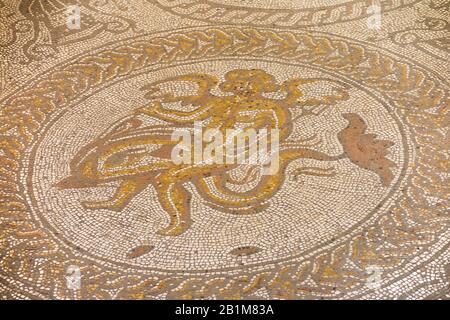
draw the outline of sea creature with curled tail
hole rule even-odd
[[[225,79],[221,84],[217,77],[206,74],[190,74],[177,76],[149,84],[142,88],[145,98],[149,100],[148,104],[135,110],[131,115],[113,125],[96,139],[78,151],[70,163],[70,175],[55,185],[61,189],[92,188],[116,182],[118,187],[110,199],[81,202],[89,210],[105,209],[120,211],[128,205],[132,199],[150,185],[155,189],[160,205],[169,217],[169,224],[157,233],[167,236],[176,236],[186,231],[191,224],[190,211],[190,200],[192,195],[186,187],[187,182],[194,186],[207,205],[223,212],[241,215],[259,212],[269,205],[268,201],[283,185],[287,166],[293,161],[299,159],[313,159],[318,161],[331,162],[348,159],[355,165],[379,175],[383,185],[387,187],[393,178],[391,168],[396,165],[385,157],[392,142],[376,139],[374,134],[367,134],[364,120],[358,114],[350,113],[341,115],[350,123],[337,136],[342,146],[342,153],[328,154],[315,149],[314,137],[300,140],[292,140],[293,118],[291,110],[297,108],[298,117],[315,115],[338,102],[349,100],[349,87],[340,82],[325,78],[294,78],[279,84],[273,76],[262,70],[247,70],[232,70],[225,74]],[[174,131],[183,128],[192,129],[194,121],[204,121],[207,127],[223,131],[241,126],[257,129],[279,129],[279,171],[272,175],[260,175],[256,164],[247,168],[243,179],[236,178],[235,172],[242,169],[239,164],[184,163],[176,164],[171,160],[171,153],[176,144],[171,138]],[[300,174],[328,175],[325,169],[307,167],[296,170]],[[246,183],[251,180],[255,183],[243,193],[229,184]],[[173,93],[183,85],[188,86],[187,94]],[[327,86],[330,90],[302,90],[306,87],[315,88]],[[161,124],[149,124],[144,119],[158,120]]]

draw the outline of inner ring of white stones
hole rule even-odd
[[[261,69],[274,76],[279,83],[294,77],[334,77],[324,71],[294,64],[288,69],[283,63],[258,60],[230,59],[178,65],[141,74],[105,88],[55,116],[41,135],[30,160],[33,171],[28,175],[29,191],[35,215],[45,228],[49,229],[66,245],[105,261],[146,269],[173,271],[226,270],[269,263],[309,253],[342,239],[377,215],[382,214],[395,197],[393,187],[382,187],[378,175],[362,170],[345,159],[332,164],[337,174],[332,177],[302,176],[298,179],[290,179],[290,175],[297,167],[314,165],[325,168],[331,166],[306,159],[296,161],[287,168],[285,182],[276,195],[269,200],[269,208],[255,215],[236,216],[217,211],[205,205],[193,186],[186,186],[192,193],[191,207],[192,227],[180,236],[162,236],[155,233],[168,224],[168,217],[157,201],[153,187],[149,186],[120,212],[105,210],[87,210],[81,206],[81,199],[107,199],[115,189],[114,185],[97,188],[58,190],[54,185],[69,174],[69,160],[85,145],[90,142],[114,123],[147,103],[140,88],[149,83],[177,75],[199,73],[215,74],[222,80],[225,73],[234,69]],[[340,114],[351,112],[359,114],[367,123],[369,132],[376,133],[380,139],[387,139],[395,143],[388,157],[397,164],[391,186],[398,185],[400,173],[406,162],[406,152],[402,129],[392,112],[381,99],[353,85],[348,101],[336,104],[316,118],[303,118],[301,123],[294,125],[294,134],[301,138],[316,133],[325,141],[320,150],[333,153],[339,153],[339,144],[335,137],[347,124]],[[130,258],[130,252],[137,248],[146,246],[153,249],[137,258]],[[244,256],[233,254],[238,248],[253,248],[253,254]]]

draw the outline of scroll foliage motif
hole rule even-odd
[[[372,3],[369,1],[361,0],[345,1],[345,3],[335,4],[330,4],[320,7],[295,8],[295,1],[293,1],[292,8],[261,8],[242,5],[231,5],[217,1],[189,0],[190,1],[178,0],[157,0],[156,2],[162,9],[167,10],[174,14],[190,19],[194,19],[214,23],[220,23],[243,24],[255,26],[291,27],[318,26],[346,22],[367,17],[367,7]],[[419,0],[392,0],[388,1],[379,1],[384,13],[415,4]]]
[[[113,15],[103,12],[98,6],[101,2],[77,0],[21,0],[18,4],[17,9],[21,16],[21,18],[15,21],[10,28],[10,40],[0,44],[0,48],[10,46],[14,43],[20,43],[21,47],[14,59],[18,59],[23,64],[28,64],[34,61],[39,61],[57,55],[61,47],[97,37],[103,33],[112,33],[119,34],[135,28],[135,23],[127,18]],[[68,12],[68,7],[77,5],[80,9],[80,18],[83,23],[83,27],[78,29],[74,28],[70,30],[67,26]],[[126,10],[126,8],[121,8],[121,10]]]

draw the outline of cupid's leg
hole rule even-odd
[[[169,225],[165,228],[159,231],[158,234],[168,236],[175,236],[180,234],[187,230],[191,223],[189,211],[189,201],[187,192],[182,185],[182,181],[177,180],[176,178],[172,176],[171,172],[167,172],[157,177],[155,187],[159,201],[163,208],[169,215]]]

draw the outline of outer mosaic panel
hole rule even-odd
[[[244,5],[239,1],[101,1],[25,0],[0,3],[0,207],[0,299],[423,299],[448,299],[450,277],[449,176],[449,53],[448,1],[378,1],[382,12],[381,29],[372,31],[368,25],[370,1],[250,1]],[[273,175],[263,175],[259,164],[175,164],[171,158],[174,145],[170,135],[178,129],[193,130],[195,121],[210,129],[279,129],[279,170]],[[68,5],[77,4],[81,14],[81,29],[67,29]]]

